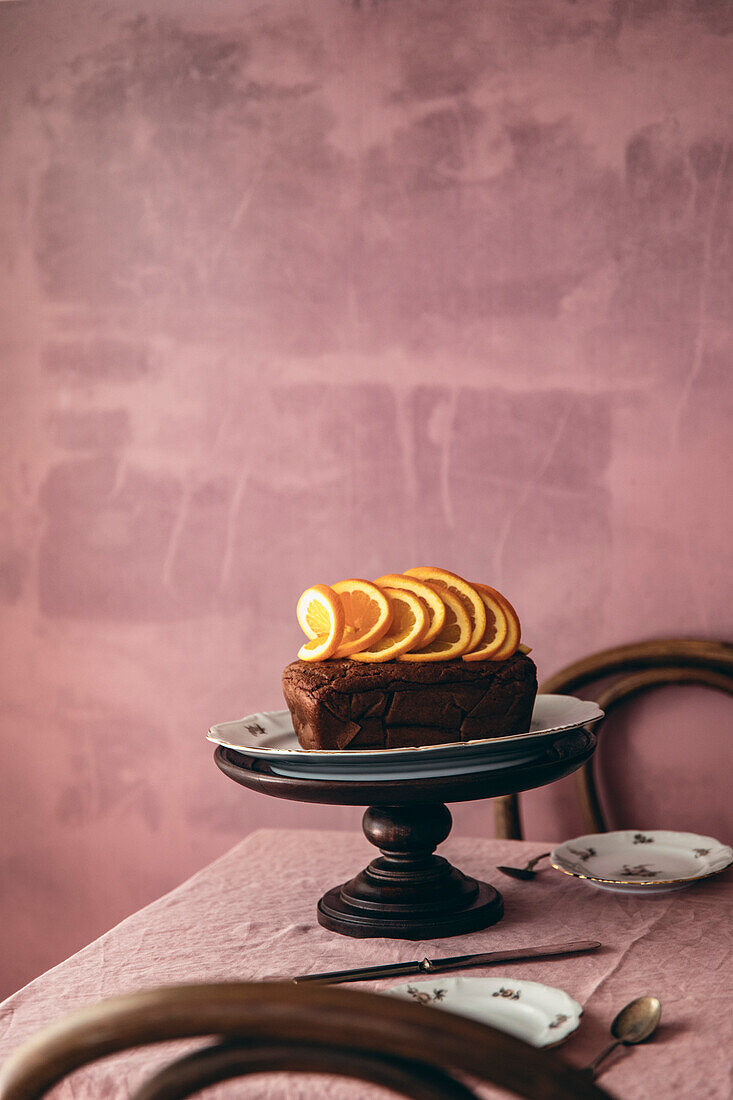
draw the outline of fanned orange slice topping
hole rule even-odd
[[[519,646],[521,638],[521,626],[519,618],[514,608],[505,596],[495,589],[485,584],[478,583],[473,586],[479,591],[482,597],[495,600],[502,608],[507,618],[507,634],[500,648],[485,659],[496,661],[506,659],[514,654]]]
[[[420,599],[424,606],[428,615],[428,621],[426,631],[416,644],[424,646],[430,643],[440,633],[445,621],[445,606],[437,590],[426,583],[406,574],[388,574],[379,578],[374,582],[381,588],[395,588],[412,593]]]
[[[334,655],[341,641],[344,627],[344,611],[338,595],[326,585],[316,584],[305,590],[297,602],[297,617],[302,629],[309,639],[299,650],[298,655],[301,660],[312,661],[324,660]]]
[[[368,648],[353,654],[353,660],[365,662],[382,662],[394,659],[419,644],[428,624],[428,615],[421,600],[411,592],[385,586],[384,591],[388,598],[392,612],[392,621],[388,631],[377,641],[372,643]]]
[[[392,619],[392,612],[388,598],[382,590],[371,582],[360,579],[346,579],[331,586],[341,602],[344,614],[344,626],[341,641],[335,653],[335,657],[349,657],[371,646],[388,632]]]
[[[469,647],[472,633],[471,621],[463,605],[451,590],[444,589],[441,594],[446,610],[444,625],[435,639],[426,646],[414,651],[403,653],[397,660],[414,662],[435,661],[443,661],[460,657]]]
[[[486,627],[486,611],[483,601],[474,587],[461,577],[449,571],[436,567],[417,567],[405,570],[406,574],[436,587],[442,597],[444,591],[449,591],[461,602],[469,617],[471,628],[470,644],[467,649],[476,648],[483,637]]]
[[[486,607],[487,623],[484,635],[477,647],[462,655],[463,661],[472,662],[491,659],[495,654],[501,650],[507,637],[509,625],[507,613],[503,604],[485,586],[472,582],[472,586],[478,591]]]

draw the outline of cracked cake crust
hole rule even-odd
[[[366,664],[345,659],[316,662],[295,661],[286,667],[283,673],[283,691],[300,745],[305,749],[398,748],[513,735],[528,730],[537,687],[536,668],[530,658],[519,652],[506,660],[469,663],[458,660],[439,662],[410,663],[397,661]]]

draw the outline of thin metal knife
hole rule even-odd
[[[304,974],[291,979],[296,984],[311,982],[330,984],[372,980],[387,977],[415,974],[433,974],[447,971],[492,965],[496,963],[543,958],[594,951],[602,945],[599,941],[587,940],[517,949],[465,955],[447,958],[429,959],[361,968],[317,974]]]

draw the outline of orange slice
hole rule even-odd
[[[424,604],[428,617],[427,629],[417,644],[424,646],[430,643],[439,633],[445,621],[445,606],[437,590],[424,582],[405,574],[388,574],[379,578],[374,582],[380,587],[389,587],[411,592],[419,598]]]
[[[476,589],[461,577],[449,571],[435,567],[418,567],[405,570],[406,574],[415,577],[436,587],[442,596],[444,591],[449,591],[461,601],[469,617],[471,625],[471,635],[468,649],[476,648],[483,637],[486,626],[486,612],[484,604]]]
[[[446,589],[440,593],[446,608],[445,620],[441,631],[431,643],[411,652],[403,653],[397,660],[414,662],[451,660],[460,656],[469,648],[472,630],[471,621],[463,605],[454,593]]]
[[[305,590],[297,602],[297,617],[302,629],[309,639],[301,648],[298,653],[300,659],[308,661],[324,660],[334,655],[341,641],[345,621],[344,610],[340,600],[336,593],[326,585],[317,584]]]
[[[505,612],[508,624],[507,635],[501,647],[487,660],[503,660],[513,655],[520,643],[521,635],[521,626],[519,618],[514,608],[504,595],[488,585],[477,583],[474,587],[480,592],[482,596],[486,595],[493,598],[501,605]]]
[[[393,660],[419,643],[429,622],[429,616],[421,599],[409,591],[385,586],[384,591],[388,598],[392,612],[392,621],[387,633],[367,648],[353,654],[353,660],[365,662],[380,662]]]
[[[345,622],[341,643],[335,653],[336,657],[347,657],[369,647],[386,633],[390,626],[392,618],[392,612],[388,598],[382,590],[371,582],[360,579],[348,579],[336,583],[331,587],[340,600],[343,609]]]
[[[472,583],[472,587],[478,591],[484,603],[486,609],[487,625],[482,639],[477,647],[462,655],[462,660],[469,662],[492,659],[495,654],[501,650],[507,638],[509,627],[508,615],[504,604],[497,599],[485,586]]]

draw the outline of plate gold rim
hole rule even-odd
[[[572,877],[605,884],[629,887],[682,884],[691,884],[721,873],[733,865],[733,854],[730,860],[723,866],[713,871],[708,871],[700,875],[664,880],[656,879],[650,880],[628,879],[616,880],[588,874],[583,874],[563,867],[551,858],[550,863],[555,870]]]

